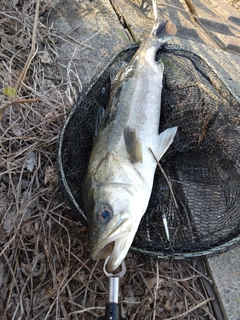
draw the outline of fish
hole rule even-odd
[[[107,108],[93,145],[82,189],[83,199],[89,226],[90,255],[93,260],[107,259],[106,270],[111,273],[118,268],[126,256],[133,241],[142,217],[147,209],[153,186],[154,176],[157,164],[153,154],[160,160],[171,144],[177,131],[177,126],[167,129],[159,135],[162,85],[164,65],[161,60],[156,61],[156,54],[158,49],[175,35],[177,30],[175,25],[171,20],[161,22],[155,21],[152,31],[141,43],[138,49],[130,61],[119,73],[112,87]]]

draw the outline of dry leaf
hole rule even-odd
[[[27,264],[22,263],[21,265],[21,269],[24,275],[25,274],[28,277],[30,273],[33,277],[40,277],[40,276],[45,278],[46,271],[45,256],[44,254],[36,254],[36,255],[31,263]]]
[[[12,228],[12,227],[16,221],[17,215],[17,213],[13,211],[9,211],[7,215],[5,215],[5,219],[3,221],[3,227],[7,234],[9,234]]]
[[[47,114],[46,112],[45,119],[47,120],[51,120],[56,118],[60,116],[59,113],[54,110],[49,111]]]
[[[58,182],[58,176],[56,170],[53,166],[47,166],[45,171],[45,175],[44,182],[45,184],[49,184],[48,183],[53,186],[57,186],[56,185]]]
[[[26,163],[26,167],[28,171],[33,172],[34,168],[36,165],[36,159],[35,154],[34,152],[30,152],[28,155]]]
[[[5,88],[3,88],[3,94],[8,96],[12,98],[16,98],[17,96],[17,92],[15,88],[10,86],[9,86]]]
[[[13,134],[18,137],[21,136],[22,136],[22,129],[18,126],[14,126],[12,129]]]
[[[39,55],[40,61],[44,64],[52,64],[53,62],[50,55],[49,56],[49,52],[46,50],[39,52],[38,57]]]
[[[176,308],[181,312],[183,312],[185,307],[183,302],[181,301],[177,302],[176,301],[175,308]]]
[[[164,306],[165,306],[166,310],[171,311],[172,309],[172,305],[170,301],[171,300],[166,300],[166,302]]]
[[[153,278],[146,279],[146,281],[150,289],[153,289],[154,287],[157,283],[157,277],[153,277]]]

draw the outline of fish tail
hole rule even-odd
[[[170,40],[176,34],[177,30],[176,26],[171,20],[167,20],[169,21],[159,22],[155,23],[152,31],[152,35],[158,39],[161,45]]]

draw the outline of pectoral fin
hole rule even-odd
[[[158,137],[158,146],[157,150],[155,154],[157,159],[160,160],[171,144],[177,131],[178,126],[167,129],[161,133]]]
[[[141,142],[137,139],[136,130],[129,128],[131,127],[126,127],[124,130],[124,140],[127,152],[128,152],[130,159],[131,162],[134,163],[142,162],[142,149]]]

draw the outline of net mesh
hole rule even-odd
[[[182,258],[207,255],[225,250],[240,241],[240,104],[238,100],[212,68],[196,54],[187,50],[166,45],[158,54],[164,64],[164,74],[162,98],[162,110],[160,126],[160,131],[173,126],[178,125],[178,131],[173,143],[161,161],[162,166],[168,178],[176,201],[172,197],[166,180],[160,170],[156,170],[153,189],[148,208],[141,222],[131,249],[153,256]],[[135,48],[125,50],[114,57],[86,91],[82,93],[68,118],[60,136],[59,153],[59,164],[60,180],[63,191],[73,209],[77,214],[83,224],[87,225],[87,217],[85,213],[82,196],[82,183],[93,143],[96,121],[99,108],[106,108],[111,88],[111,82],[124,62],[128,62],[137,49]],[[167,240],[162,220],[162,215],[166,215],[170,233],[170,241]]]

